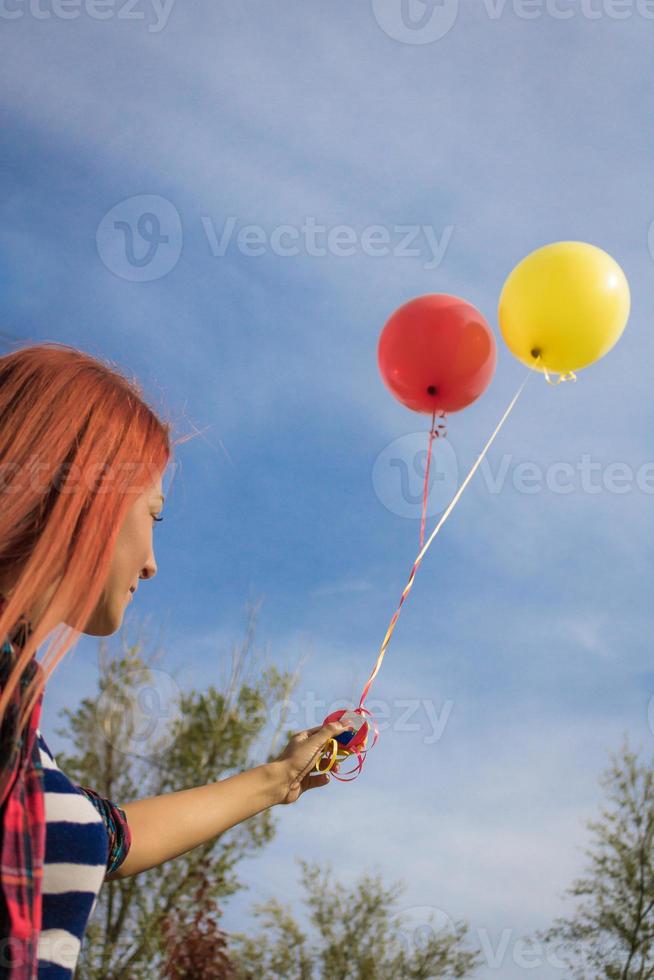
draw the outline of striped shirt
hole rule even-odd
[[[38,977],[72,978],[87,922],[95,907],[104,876],[115,871],[125,859],[131,845],[131,835],[124,810],[89,787],[74,784],[59,769],[39,729],[43,692],[39,694],[23,734],[17,734],[22,695],[40,666],[34,655],[25,668],[4,712],[0,726],[0,942],[0,977],[15,980],[34,980]],[[16,666],[19,655],[32,627],[24,615],[0,647],[0,691]],[[7,599],[0,593],[0,612]]]
[[[42,884],[42,921],[38,944],[38,977],[50,980],[66,980],[73,977],[87,923],[97,904],[99,892],[106,874],[116,869],[125,858],[131,842],[124,811],[87,788],[76,785],[60,770],[41,732],[37,728],[37,741],[43,772],[46,832],[46,842]]]

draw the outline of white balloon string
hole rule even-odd
[[[442,528],[489,449],[514,407],[534,369],[530,368],[525,378],[470,471],[449,504],[427,542],[421,550],[413,565],[407,585],[403,592],[397,609],[392,619],[381,647],[376,664],[365,686],[359,704],[361,708],[371,685],[379,670],[403,604],[412,586],[417,569],[432,542]]]

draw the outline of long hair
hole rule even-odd
[[[116,367],[76,348],[53,342],[44,342],[0,355],[0,575],[12,577],[13,587],[0,614],[0,642],[22,623],[24,615],[52,589],[50,600],[35,621],[29,620],[30,633],[0,695],[0,726],[8,703],[28,663],[45,637],[62,622],[61,609],[66,616],[22,695],[18,732],[21,737],[35,704],[57,664],[78,640],[102,593],[122,519],[139,494],[147,490],[164,473],[173,452],[172,423],[159,417],[144,399],[138,382],[122,374]]]

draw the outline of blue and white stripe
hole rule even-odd
[[[46,843],[42,887],[43,916],[38,945],[39,976],[53,980],[68,980],[73,977],[87,923],[96,906],[99,892],[106,874],[109,849],[109,835],[102,817],[88,798],[58,767],[39,729],[37,729],[37,741],[43,768],[46,835]]]

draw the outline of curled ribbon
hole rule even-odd
[[[551,380],[551,375],[550,373],[542,361],[542,354],[537,348],[531,353],[535,356],[537,363],[541,362],[540,366],[545,376],[547,383],[552,386],[555,386],[563,382],[571,381],[576,383],[577,379],[576,374],[572,371],[561,373],[555,381]]]
[[[447,434],[445,415],[444,411],[438,411],[434,410],[430,429],[427,454],[423,492],[422,510],[420,534],[420,548],[423,547],[426,516],[428,493],[429,495],[429,476],[432,451],[432,446],[434,438],[444,438]]]
[[[371,713],[366,708],[360,706],[347,712],[336,712],[333,716],[329,716],[330,720],[337,720],[336,716],[358,714],[362,719],[366,716],[359,730],[351,736],[347,731],[329,740],[324,747],[323,754],[316,766],[316,771],[321,774],[330,772],[333,777],[340,781],[350,781],[358,776],[362,769],[367,754],[374,746],[378,740],[379,734],[378,727]],[[355,766],[340,774],[339,771],[340,763],[355,755],[358,761]],[[352,749],[337,740],[346,736],[356,745]],[[374,731],[374,739],[368,748],[367,742],[372,727]],[[356,737],[363,731],[360,741]],[[322,761],[326,759],[326,764],[321,766]]]

